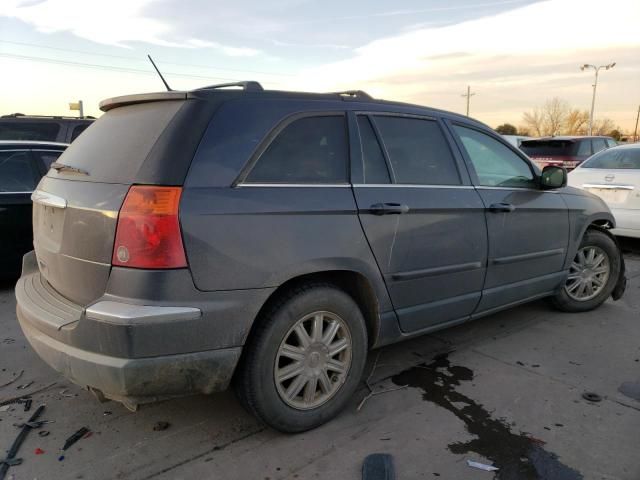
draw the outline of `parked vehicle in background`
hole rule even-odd
[[[33,249],[32,220],[32,209],[31,194],[40,179],[66,148],[66,144],[43,142],[0,141],[0,278],[16,278],[19,274],[23,255]]]
[[[612,232],[617,235],[640,238],[640,143],[618,146],[596,154],[583,163],[569,175],[569,185],[586,190],[599,196],[605,201],[611,210],[616,220],[616,227]]]
[[[502,135],[507,141],[516,147],[520,148],[523,141],[532,139],[534,137],[519,135]]]
[[[18,113],[14,114],[0,116],[0,141],[5,140],[14,140],[39,141],[69,143],[73,142],[95,119],[91,117],[80,118],[76,117],[50,116],[24,115]]]
[[[359,384],[369,349],[455,325],[534,299],[549,297],[562,310],[576,312],[594,309],[611,296],[618,299],[625,287],[623,258],[606,226],[616,222],[600,198],[566,186],[566,169],[551,166],[540,172],[527,157],[487,126],[464,116],[419,106],[375,100],[362,91],[322,94],[264,91],[258,82],[241,82],[234,91],[221,85],[187,92],[173,91],[113,98],[100,104],[106,113],[67,150],[34,191],[34,248],[23,260],[23,274],[16,287],[17,317],[29,343],[49,365],[99,397],[114,399],[135,410],[138,404],[176,395],[225,389],[232,379],[242,405],[272,427],[289,432],[305,431],[329,420],[344,407]]]
[[[616,141],[613,138],[605,136],[557,136],[553,137],[545,137],[523,141],[520,148],[541,168],[548,165],[562,166],[570,171],[592,155],[598,152],[617,145]]]

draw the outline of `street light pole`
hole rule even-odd
[[[589,136],[591,136],[593,131],[593,123],[595,103],[597,85],[598,81],[598,76],[600,69],[608,70],[614,67],[616,64],[614,61],[613,63],[606,65],[596,67],[595,65],[585,64],[580,67],[582,71],[591,68],[595,69],[595,81],[593,85],[593,89],[592,102],[590,114],[589,125]]]

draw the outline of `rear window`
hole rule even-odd
[[[79,125],[74,127],[72,132],[71,137],[69,142],[73,142],[90,124],[86,124],[82,125]]]
[[[582,164],[581,168],[608,169],[640,169],[640,148],[635,149],[619,149],[607,150],[595,155],[590,159]]]
[[[528,156],[547,156],[551,157],[556,156],[575,156],[585,154],[580,151],[580,143],[587,143],[567,140],[530,140],[528,141],[523,141],[520,147]]]
[[[28,151],[0,151],[0,192],[29,192],[33,190],[37,182],[38,176],[31,161]]]
[[[20,120],[18,121],[0,121],[0,140],[25,140],[48,141],[56,141],[60,127],[58,123],[52,122],[29,122]]]
[[[98,182],[130,184],[134,182],[137,174],[156,142],[185,101],[159,101],[148,103],[136,104],[113,109],[106,113],[72,143],[58,160],[59,163],[87,171],[89,175],[80,175],[61,172],[49,171],[48,175],[62,178],[71,177],[75,180]]]

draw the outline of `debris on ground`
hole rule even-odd
[[[14,378],[9,381],[5,383],[0,385],[0,388],[10,385],[22,377],[24,370],[21,370]]]
[[[18,391],[19,390],[23,390],[27,388],[33,384],[35,382],[33,381],[28,382],[28,383],[17,386]]]
[[[62,461],[66,458],[64,457],[66,456],[62,455],[58,457],[58,461]]]
[[[363,463],[362,472],[362,480],[395,480],[395,470],[393,461],[393,457],[389,454],[375,453],[377,454],[371,454],[366,457]]]
[[[163,431],[169,428],[170,424],[169,422],[163,421],[157,421],[153,428],[154,431]]]
[[[619,392],[628,397],[636,400],[640,402],[640,382],[623,382],[618,389]]]
[[[65,451],[82,438],[90,432],[89,428],[85,427],[82,427],[77,431],[69,437],[67,438],[63,447],[62,450]]]
[[[0,406],[0,412],[4,412],[8,411],[11,407],[11,404],[7,404],[7,405]]]
[[[21,430],[11,446],[7,451],[7,455],[4,459],[0,459],[0,480],[4,479],[8,469],[12,466],[21,465],[22,459],[16,457],[18,450],[24,441],[30,430],[38,427],[32,427],[32,425],[37,425],[39,417],[45,409],[45,405],[42,405],[37,408],[28,421],[24,423]]]
[[[467,460],[467,465],[470,467],[490,472],[497,471],[499,470],[499,468],[492,465],[482,464],[484,463],[476,462],[471,460]]]
[[[38,433],[39,436],[41,437],[45,437],[49,435],[50,433],[49,431],[45,430],[40,430]]]
[[[108,416],[112,415],[112,412],[110,411],[104,411],[103,414],[103,416]]]
[[[25,399],[50,388],[56,385],[56,382],[53,382],[45,386],[37,389],[30,392],[15,396],[2,399],[0,399],[0,406],[3,406],[9,404],[22,403]]]
[[[40,448],[36,448],[34,451],[34,454],[39,455],[41,455],[45,453],[45,451]]]
[[[583,398],[591,402],[599,402],[602,400],[602,396],[594,392],[584,392],[582,395]]]
[[[69,389],[66,388],[61,391],[60,390],[60,395],[67,398],[73,398],[78,395],[74,394],[71,394],[67,393]]]
[[[28,399],[24,399],[24,412],[28,412],[31,408],[32,404],[32,399],[30,398],[26,398]]]

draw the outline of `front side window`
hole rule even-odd
[[[526,162],[509,148],[497,140],[486,134],[470,128],[459,126],[454,126],[455,130],[459,137],[476,172],[480,186],[487,186],[531,188],[535,183],[532,171]]]
[[[283,129],[271,143],[260,157],[246,179],[245,183],[278,183],[331,184],[348,182],[348,153],[345,116],[323,116],[321,117],[307,117],[294,121]]]
[[[640,169],[640,148],[617,148],[619,149],[607,150],[595,155],[581,165],[581,168],[608,169]]]
[[[435,120],[430,120],[405,117],[383,116],[375,116],[374,120],[386,149],[394,176],[395,183],[404,184],[447,185],[459,185],[461,181],[455,161],[443,132]]]
[[[0,192],[29,192],[33,190],[37,182],[38,175],[34,170],[30,157],[27,151],[0,151]]]

